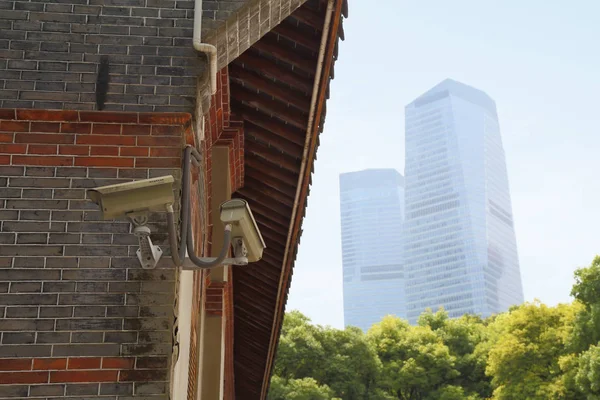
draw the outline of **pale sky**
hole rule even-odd
[[[507,164],[522,278],[526,300],[537,298],[550,305],[569,301],[574,269],[589,264],[600,251],[600,112],[600,3],[596,0],[451,0],[408,1],[404,0],[349,0],[349,19],[344,22],[346,41],[341,42],[324,132],[321,139],[298,258],[295,267],[287,310],[297,309],[308,315],[315,323],[343,328],[341,247],[338,177],[340,173],[370,168],[394,168],[404,174],[404,106],[445,78],[451,78],[483,90],[496,101]]]

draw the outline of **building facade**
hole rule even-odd
[[[404,268],[402,258],[402,248],[403,244],[402,225],[404,209],[404,178],[395,169],[371,169],[357,172],[340,174],[340,199],[342,239],[344,315],[345,325],[360,327],[364,332],[387,315],[396,315],[405,319],[405,295]]]
[[[510,305],[523,303],[523,295],[505,160],[495,102],[484,92],[452,80],[445,80],[406,106],[406,177],[405,262],[407,277],[407,308],[409,321],[414,323],[420,314],[427,308],[435,310],[442,306],[453,317],[471,313],[487,316],[507,310]]]
[[[324,130],[325,106],[347,5],[344,0],[251,0],[229,1],[156,0],[0,0],[0,398],[33,399],[199,400],[226,399],[261,400],[266,398],[307,199],[319,135]],[[199,154],[191,166],[190,193],[191,247],[199,257],[215,256],[223,245],[224,229],[219,217],[219,204],[234,197],[247,200],[267,246],[261,260],[244,267],[219,266],[208,270],[183,270],[171,257],[165,213],[150,213],[148,221],[152,241],[163,248],[163,256],[153,269],[142,268],[136,254],[139,245],[128,219],[105,220],[99,207],[88,199],[90,188],[168,175],[174,176],[175,222],[181,226],[183,159],[191,147]]]

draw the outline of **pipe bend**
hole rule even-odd
[[[210,79],[210,84],[211,94],[215,94],[217,90],[217,48],[213,45],[206,43],[202,43],[199,37],[194,37],[193,44],[195,50],[206,54],[208,58]]]

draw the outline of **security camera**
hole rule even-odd
[[[106,186],[101,187],[90,190],[89,194],[92,201],[100,206],[105,220],[118,219],[126,216],[130,213],[156,211],[166,211],[166,206],[174,203],[173,186],[174,180],[173,176],[169,175],[160,177]]]
[[[222,222],[227,225],[231,225],[231,235],[233,239],[234,250],[239,245],[245,245],[246,255],[248,262],[255,262],[261,259],[263,251],[266,247],[258,227],[247,202],[241,199],[232,199],[221,204],[220,211],[220,217]]]
[[[164,251],[158,246],[153,244],[150,237],[151,231],[147,225],[149,211],[166,211],[174,203],[173,187],[174,177],[169,175],[155,178],[100,187],[89,191],[91,200],[99,205],[105,220],[127,217],[134,224],[133,234],[138,238],[139,248],[136,252],[138,258],[143,268],[155,268]]]

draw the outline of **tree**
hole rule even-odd
[[[581,354],[578,358],[578,369],[575,376],[575,384],[580,393],[584,395],[587,400],[600,400],[600,346],[591,346],[587,351]]]
[[[583,309],[580,310],[575,321],[573,333],[570,343],[573,350],[578,353],[586,350],[592,345],[597,344],[600,340],[600,256],[596,256],[589,267],[578,269],[575,273],[575,283],[570,294],[575,298],[575,300],[583,305]]]
[[[417,323],[421,326],[429,326],[442,340],[449,350],[451,355],[456,359],[455,367],[460,374],[450,382],[453,388],[462,388],[463,392],[458,398],[466,398],[473,396],[487,398],[491,396],[492,390],[490,379],[486,376],[485,371],[487,360],[487,352],[477,350],[479,345],[487,340],[487,330],[482,318],[472,315],[465,315],[456,319],[449,319],[447,313],[441,309],[437,312],[432,314],[431,310],[426,310],[419,318]],[[447,389],[451,391],[457,389]]]
[[[313,378],[320,384],[326,385],[332,389],[335,395],[346,400],[368,400],[377,398],[377,379],[381,368],[381,364],[373,348],[359,328],[347,328],[343,330],[311,325],[309,319],[296,310],[285,315],[274,372],[276,376],[286,379],[294,379]]]
[[[287,380],[278,376],[274,376],[271,381],[271,386],[269,391],[268,400],[339,400],[333,396],[333,391],[326,385],[320,385],[314,378],[293,379]]]
[[[414,400],[425,399],[439,390],[449,381],[460,374],[455,368],[455,358],[451,356],[448,348],[429,326],[410,326],[407,322],[396,317],[387,316],[380,323],[373,326],[368,333],[369,340],[373,343],[383,365],[381,384],[383,390],[401,400]]]
[[[557,399],[564,398],[564,388],[560,385],[563,372],[559,363],[560,357],[568,354],[565,345],[571,333],[571,328],[576,315],[576,308],[570,305],[559,305],[555,307],[548,307],[537,301],[533,303],[527,303],[507,313],[498,316],[489,329],[497,332],[497,337],[489,352],[486,373],[491,376],[494,387],[493,398],[498,400],[519,399]]]

